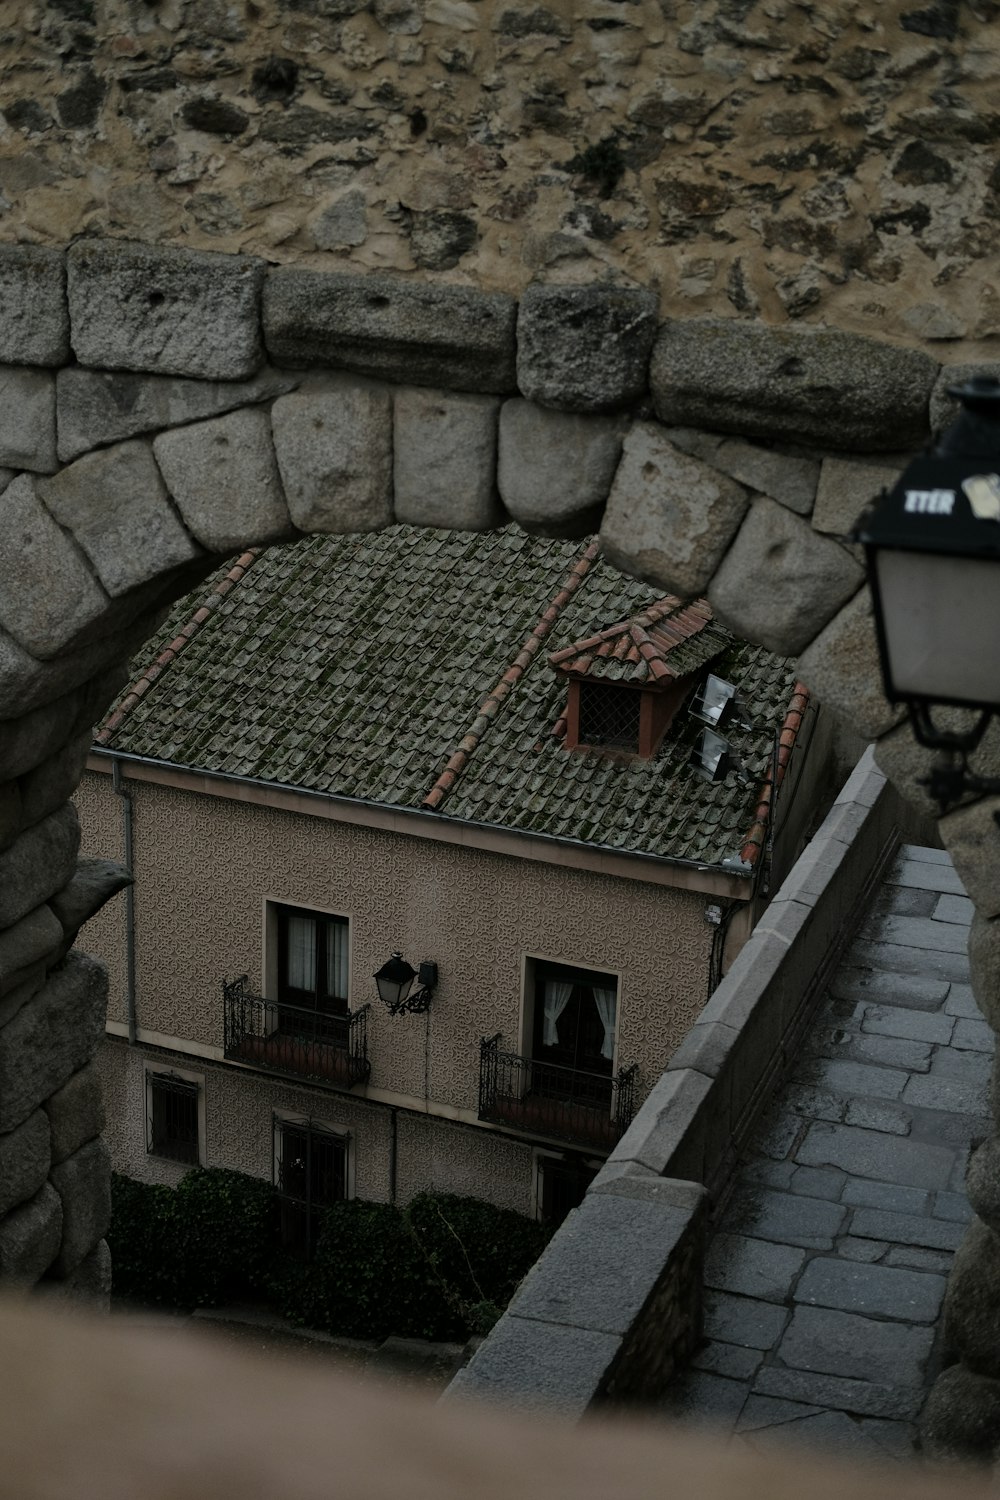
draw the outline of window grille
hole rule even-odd
[[[197,1164],[199,1157],[198,1106],[199,1088],[197,1084],[168,1073],[147,1074],[147,1149],[149,1153],[182,1162]]]
[[[279,1195],[282,1243],[291,1250],[309,1258],[315,1246],[321,1210],[347,1197],[348,1138],[313,1122],[295,1122],[274,1118],[275,1159],[275,1184]]]
[[[582,682],[580,686],[580,707],[579,742],[584,745],[620,749],[637,752],[639,747],[640,706],[641,693],[633,689],[602,683]]]

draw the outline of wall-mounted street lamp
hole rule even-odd
[[[967,792],[1000,792],[1000,780],[980,777],[968,769],[967,758],[979,743],[993,713],[1000,711],[1000,380],[980,374],[948,392],[961,402],[961,413],[934,446],[911,462],[895,485],[860,519],[855,536],[866,548],[886,697],[906,704],[919,743],[948,753],[926,781],[943,811]],[[934,723],[933,710],[938,705],[955,705],[979,711],[975,724],[965,732],[949,731]]]
[[[438,972],[436,962],[421,962],[417,971],[398,952],[394,952],[391,956],[374,975],[379,996],[391,1015],[406,1013],[422,1013],[428,1010],[433,993],[438,981]],[[418,980],[418,988],[411,992],[414,979]]]

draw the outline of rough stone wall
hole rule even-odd
[[[1000,333],[994,226],[1000,190],[995,80],[1000,62],[995,0],[834,0],[820,8],[801,0],[341,0],[160,0],[70,0],[22,5],[0,5],[5,66],[0,147],[1,238],[54,245],[78,236],[111,236],[246,253],[323,269],[383,270],[519,293],[533,280],[631,279],[655,290],[661,315],[698,314],[828,323],[918,347],[943,344],[952,359],[990,358]]]

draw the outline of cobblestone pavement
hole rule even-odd
[[[890,1461],[912,1455],[917,1417],[937,1368],[936,1327],[950,1262],[971,1214],[962,1186],[970,1146],[989,1133],[987,1091],[994,1039],[971,998],[966,950],[972,908],[946,853],[905,845],[842,964],[791,1074],[741,1165],[735,1189],[717,1226],[706,1257],[706,1341],[672,1395],[670,1409],[683,1419],[712,1421],[755,1448],[795,1439],[863,1458]]]

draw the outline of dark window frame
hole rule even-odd
[[[344,928],[348,945],[350,941],[350,919],[339,915],[284,903],[273,902],[277,931],[277,998],[280,1003],[325,1015],[338,1016],[349,1016],[349,996],[330,993],[327,959],[326,933],[329,927],[338,926]],[[316,985],[312,991],[293,987],[287,980],[290,918],[303,918],[316,922],[315,949]]]
[[[618,683],[584,679],[579,684],[578,731],[578,742],[581,746],[630,754],[640,754],[642,690]],[[622,726],[612,732],[606,730],[616,721]]]
[[[531,1056],[533,1060],[583,1072],[613,1076],[614,1059],[607,1059],[600,1055],[600,1048],[589,1045],[589,1036],[593,1035],[595,1042],[603,1042],[603,1028],[591,995],[584,996],[583,991],[592,991],[596,978],[609,981],[606,987],[615,989],[617,1032],[619,992],[619,976],[613,973],[544,959],[533,959],[532,965],[533,1012],[531,1034]],[[574,991],[557,1023],[557,1031],[574,1028],[573,1042],[550,1046],[544,1045],[544,983],[549,979],[567,981],[573,983]],[[593,1008],[594,1017],[589,1016],[585,1007],[587,1000]]]
[[[146,1103],[146,1154],[193,1165],[200,1163],[200,1084],[168,1071],[154,1071],[147,1069],[145,1073]],[[189,1114],[187,1121],[182,1117]]]
[[[273,1181],[278,1197],[281,1242],[286,1249],[307,1259],[312,1255],[320,1227],[319,1216],[324,1209],[349,1198],[350,1134],[324,1123],[308,1119],[288,1118],[274,1113],[272,1117]]]

